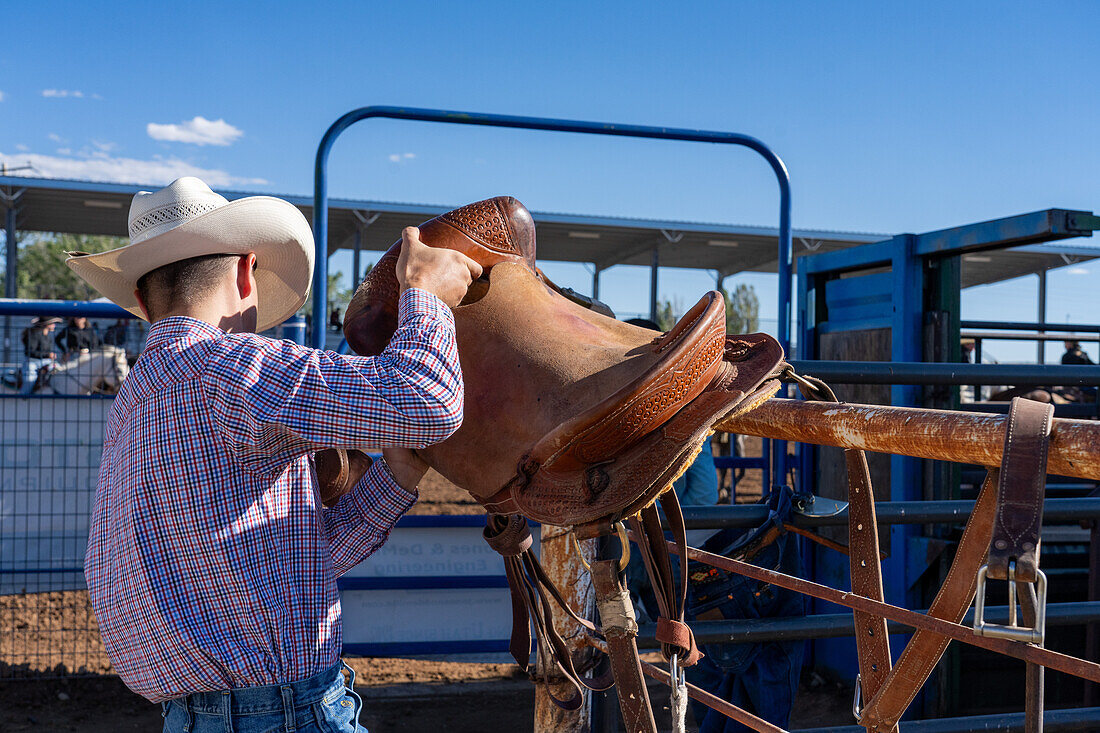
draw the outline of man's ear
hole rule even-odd
[[[243,299],[247,298],[252,294],[254,286],[253,274],[256,262],[256,256],[254,252],[250,252],[239,257],[236,266],[236,280],[239,296]]]
[[[152,321],[147,307],[141,295],[140,290],[135,289],[134,294],[138,303],[140,309],[147,321]]]

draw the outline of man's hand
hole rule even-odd
[[[419,288],[435,295],[447,305],[452,308],[458,305],[465,296],[471,283],[482,274],[482,266],[456,250],[429,247],[420,241],[417,227],[406,227],[402,233],[402,247],[396,267],[396,275],[402,291],[409,287]]]
[[[417,487],[429,467],[425,462],[410,449],[393,447],[395,448],[383,448],[383,457],[387,466],[401,488],[413,494],[417,493]]]

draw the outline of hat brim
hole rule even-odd
[[[258,196],[235,200],[197,217],[165,233],[107,252],[69,257],[66,263],[73,271],[113,302],[137,316],[144,318],[135,295],[138,280],[144,275],[162,266],[190,258],[216,254],[237,254],[256,253],[257,311],[257,331],[264,331],[285,321],[305,303],[312,279],[314,262],[313,233],[301,212],[289,202],[274,197]]]

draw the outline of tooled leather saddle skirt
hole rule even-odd
[[[432,468],[473,495],[492,514],[521,514],[544,523],[563,526],[627,516],[653,501],[689,465],[717,420],[753,407],[775,393],[784,353],[776,341],[765,334],[726,335],[724,301],[716,291],[708,293],[666,334],[617,321],[566,297],[535,267],[535,229],[530,213],[513,197],[497,197],[449,212],[420,225],[420,239],[430,246],[456,249],[482,264],[484,273],[453,312],[465,389],[465,412],[462,426],[447,440],[418,452]],[[358,289],[347,310],[344,329],[349,346],[360,355],[380,354],[395,331],[399,289],[394,269],[400,249],[399,241],[383,256]]]

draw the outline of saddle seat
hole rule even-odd
[[[767,335],[726,336],[724,299],[710,291],[666,334],[623,323],[562,297],[534,268],[534,231],[530,216],[516,199],[501,197],[450,212],[421,226],[421,239],[427,244],[458,249],[482,263],[486,273],[453,312],[465,387],[464,423],[449,439],[417,452],[439,473],[471,494],[493,514],[520,514],[544,523],[565,526],[628,516],[650,503],[684,471],[717,421],[758,404],[778,390],[776,376],[784,358],[780,346]],[[359,354],[379,354],[396,328],[396,244],[369,274],[348,307],[344,330],[350,346]]]

